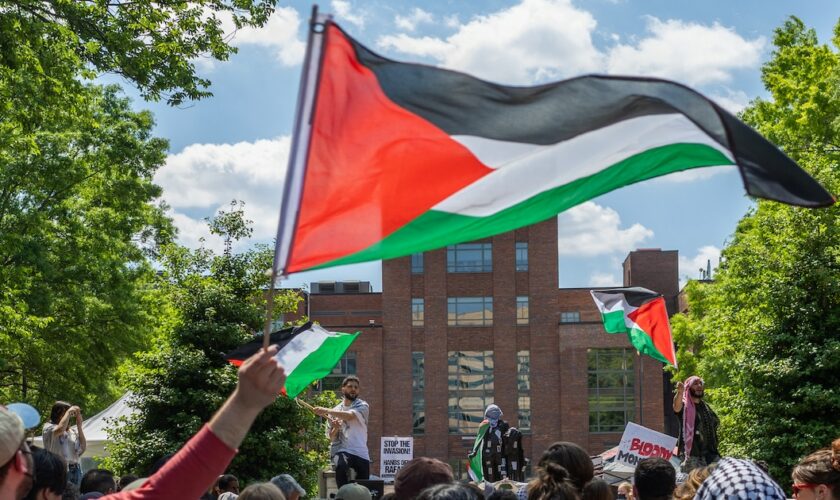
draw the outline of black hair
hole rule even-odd
[[[155,461],[152,465],[147,472],[146,477],[150,477],[156,473],[160,469],[174,456],[174,453],[170,453],[165,455],[164,455]]]
[[[458,483],[442,483],[425,489],[417,496],[417,500],[483,500],[483,496],[480,496],[476,490],[466,485]]]
[[[594,479],[584,486],[582,496],[583,500],[613,500],[614,498],[611,486],[605,481],[601,479]]]
[[[545,451],[539,461],[538,466],[543,467],[550,462],[561,465],[568,472],[571,481],[574,485],[578,492],[582,492],[584,486],[592,480],[594,476],[594,468],[589,454],[582,448],[575,443],[567,442],[555,442]]]
[[[119,477],[119,481],[117,483],[117,491],[121,491],[127,486],[139,478],[136,474],[126,474]]]
[[[54,453],[43,449],[38,448],[32,450],[32,456],[34,467],[34,483],[24,500],[35,500],[39,491],[47,490],[55,494],[62,494],[65,490],[67,483],[67,477],[66,465],[63,459]]]
[[[216,486],[220,492],[227,491],[235,480],[238,484],[238,478],[231,474],[224,474],[219,477],[217,481]]]
[[[80,493],[83,494],[91,492],[99,492],[104,494],[112,492],[116,490],[116,484],[113,472],[105,469],[91,469],[85,473],[81,480],[80,487]]]
[[[358,384],[360,385],[360,381],[358,377],[354,375],[348,375],[342,380],[341,387],[342,387],[346,386],[349,382],[354,381]]]
[[[528,496],[528,500],[541,500],[545,499],[558,500],[576,500],[579,498],[578,491],[575,486],[567,469],[556,462],[549,461],[544,463],[541,462],[537,469],[537,478],[529,483],[527,488]]]
[[[518,500],[517,494],[513,491],[509,489],[494,489],[492,493],[486,497],[486,500]]]
[[[50,416],[50,422],[54,424],[58,424],[66,412],[71,406],[71,404],[63,401],[56,401],[53,405],[51,409]]]
[[[666,460],[660,457],[651,457],[641,460],[637,465],[634,474],[634,482],[638,495],[639,500],[647,500],[670,499],[676,487],[676,472],[672,464]]]

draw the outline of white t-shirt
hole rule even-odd
[[[75,428],[70,427],[63,434],[56,436],[53,431],[58,424],[46,423],[43,429],[43,436],[44,448],[64,458],[65,462],[69,464],[78,464],[82,450]]]
[[[369,416],[369,405],[363,400],[357,398],[350,406],[346,406],[342,403],[334,407],[333,410],[342,411],[350,411],[356,415],[356,419],[343,422],[341,433],[331,449],[331,453],[345,452],[357,456],[366,460],[370,460],[370,457],[367,445],[367,428]]]

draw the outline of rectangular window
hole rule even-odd
[[[415,253],[411,255],[411,274],[424,274],[424,253]]]
[[[448,403],[449,432],[456,434],[475,434],[480,423],[483,419],[485,407],[493,402],[494,380],[494,374],[493,351],[450,351],[448,365],[449,405]]]
[[[424,393],[425,383],[424,356],[424,352],[412,352],[412,373],[413,377],[412,388],[412,412],[413,434],[424,434],[425,430],[425,404]]]
[[[411,306],[412,320],[412,326],[424,326],[424,298],[412,298]]]
[[[350,375],[357,375],[356,353],[348,350],[342,357],[333,369],[331,373],[322,379],[317,384],[317,391],[323,391],[332,390],[340,393],[341,383],[345,376]]]
[[[516,242],[515,247],[515,271],[528,271],[528,242]]]
[[[518,421],[519,419],[518,429],[523,432],[530,432],[531,428],[531,409],[530,386],[530,355],[529,351],[525,350],[517,352],[517,380],[518,402]]]
[[[451,273],[461,273],[492,272],[492,245],[489,243],[469,243],[467,244],[451,245],[447,247],[447,271]]]
[[[527,325],[529,322],[529,296],[516,296],[516,321],[517,325]]]
[[[491,326],[493,318],[493,297],[451,297],[447,299],[448,303],[448,326]]]
[[[587,353],[588,377],[589,423],[590,432],[622,432],[627,422],[633,419],[635,414],[634,399],[634,385],[635,373],[634,369],[635,353],[634,349],[616,348],[606,348],[604,349],[589,349]]]
[[[580,323],[580,311],[568,311],[566,312],[561,312],[560,323]]]

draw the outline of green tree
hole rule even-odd
[[[675,338],[680,346],[681,378],[693,370],[706,379],[709,397],[722,419],[721,432],[722,450],[725,454],[747,456],[767,461],[775,478],[786,485],[791,468],[801,457],[840,436],[840,288],[840,208],[811,210],[787,206],[772,202],[760,201],[739,223],[722,256],[722,263],[712,284],[693,283],[689,288],[689,314],[675,322]],[[775,31],[772,59],[763,68],[762,79],[772,98],[755,100],[741,116],[803,166],[833,193],[840,191],[840,148],[840,56],[836,50],[819,43],[815,33],[798,19],[792,18]],[[835,47],[840,47],[840,23],[834,37]]]
[[[219,256],[206,249],[191,251],[175,245],[167,245],[161,255],[162,268],[158,284],[167,304],[168,311],[157,342],[151,351],[140,354],[127,372],[128,387],[134,394],[133,405],[140,411],[117,430],[117,442],[106,465],[121,473],[132,472],[143,474],[156,459],[179,448],[208,420],[236,385],[236,369],[224,360],[223,355],[253,338],[253,332],[261,330],[265,304],[265,292],[269,279],[265,271],[270,267],[273,254],[270,248],[261,246],[239,253],[231,250],[235,242],[250,235],[250,222],[244,219],[241,204],[233,204],[230,211],[221,213],[209,221],[212,232],[225,239],[225,252]],[[244,481],[265,480],[280,472],[289,472],[304,480],[310,488],[314,486],[315,472],[326,463],[326,437],[319,419],[287,398],[281,397],[260,415],[229,469]],[[300,297],[298,293],[284,292],[275,297],[277,314],[296,310]]]
[[[161,207],[153,204],[162,191],[152,183],[152,176],[165,159],[166,142],[151,135],[153,123],[149,112],[133,112],[127,99],[120,97],[115,87],[79,87],[76,113],[54,113],[47,124],[27,137],[32,141],[22,148],[0,150],[0,398],[5,401],[25,400],[44,409],[56,399],[67,399],[86,406],[98,406],[110,399],[109,375],[124,356],[146,344],[154,311],[154,298],[148,291],[153,272],[146,259],[157,244],[169,240],[173,230]]]

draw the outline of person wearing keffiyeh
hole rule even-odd
[[[717,431],[719,424],[719,419],[709,405],[703,400],[704,394],[704,384],[702,378],[695,376],[691,376],[684,382],[678,382],[672,409],[680,420],[680,433],[678,443],[678,451],[682,459],[682,471],[687,473],[695,468],[708,465],[719,460]]]

